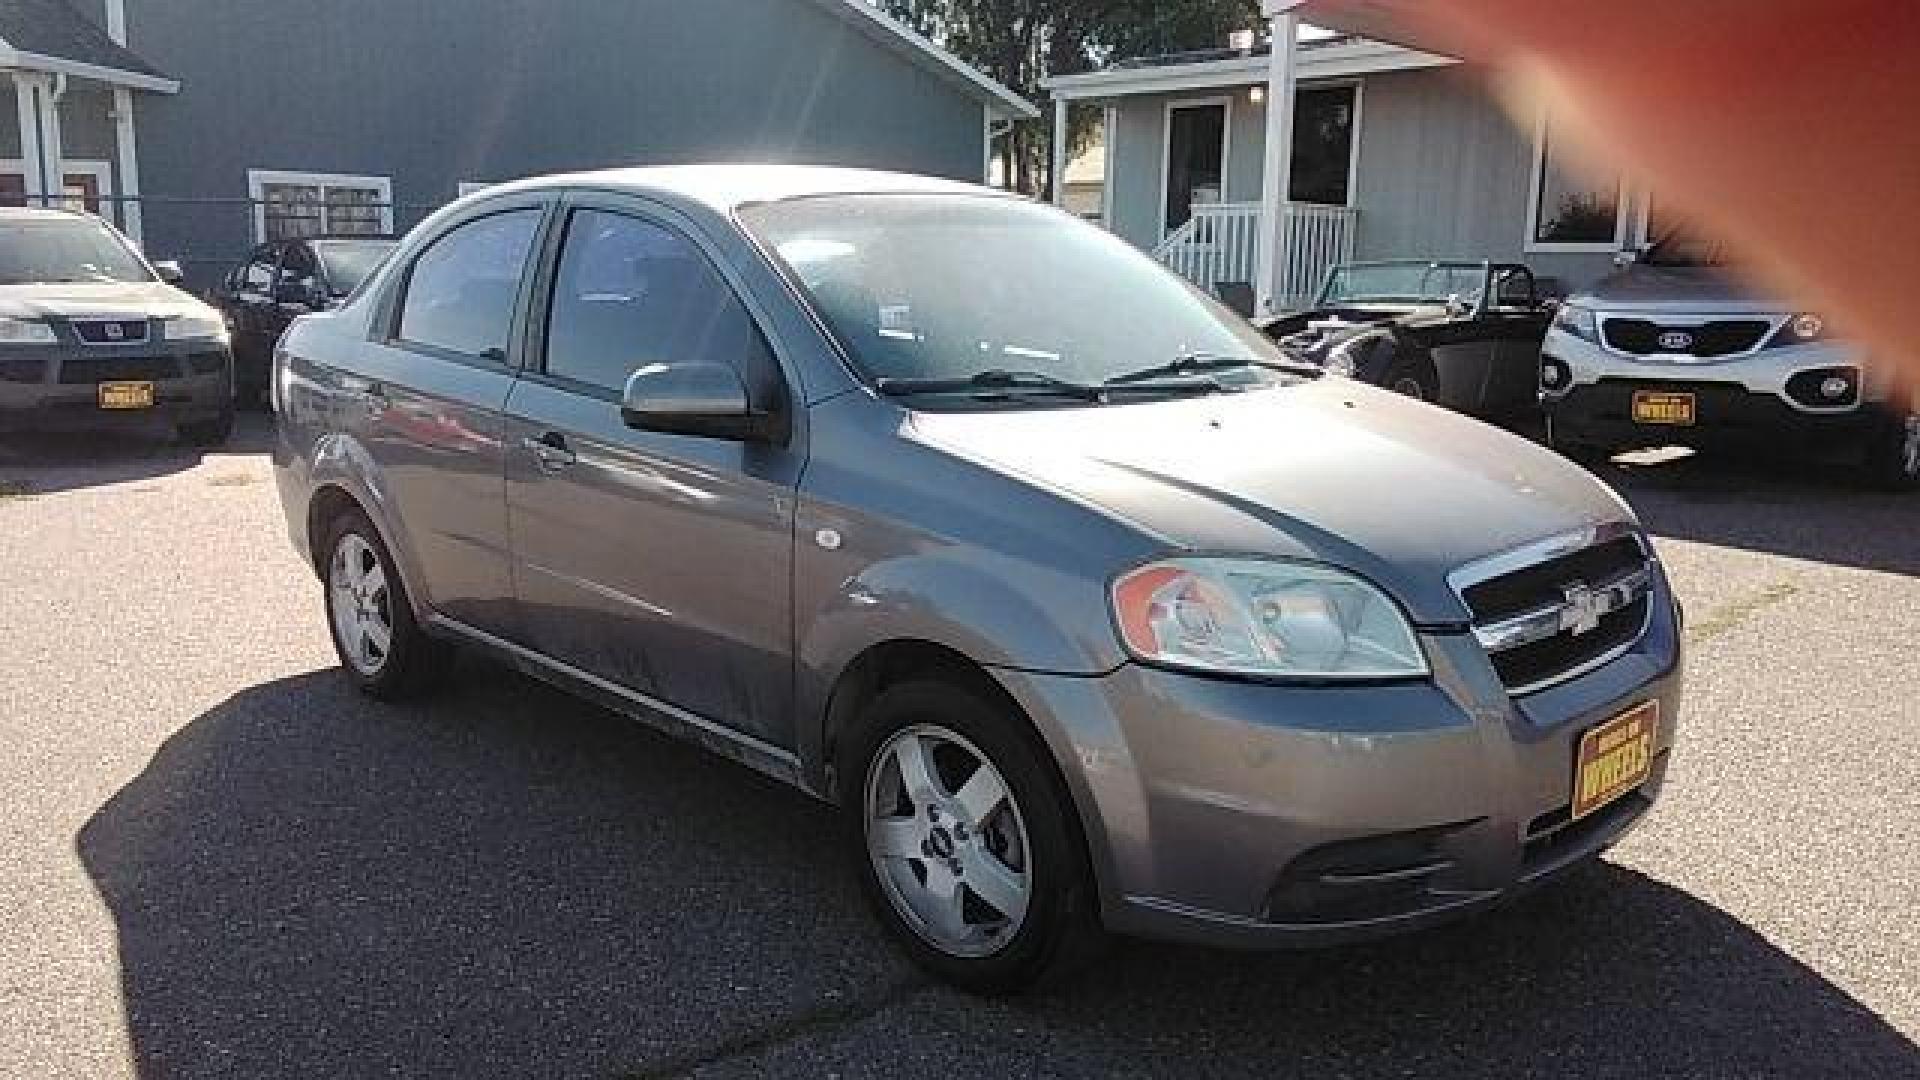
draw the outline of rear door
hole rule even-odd
[[[507,412],[508,497],[521,625],[535,650],[592,675],[774,745],[791,748],[791,558],[794,494],[804,459],[796,448],[635,430],[623,423],[619,403],[628,375],[645,364],[703,361],[734,365],[758,404],[784,407],[792,398],[766,335],[721,265],[686,224],[658,207],[610,197],[572,201],[546,276],[547,316],[525,376],[513,391]]]
[[[503,408],[517,373],[534,259],[552,200],[535,196],[491,200],[474,206],[410,251],[375,319],[373,339],[352,371],[341,372],[341,397],[366,415],[362,445],[373,461],[388,519],[411,558],[409,583],[439,614],[496,636],[513,637],[513,608],[504,495]]]

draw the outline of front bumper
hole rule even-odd
[[[155,417],[171,421],[210,417],[231,406],[233,391],[232,359],[224,342],[188,341],[102,347],[69,345],[0,348],[0,426],[10,430],[89,427],[132,422]],[[154,388],[154,407],[134,410],[105,410],[99,405],[99,385],[104,382],[151,382]]]
[[[1818,454],[1857,447],[1879,429],[1888,390],[1880,373],[1864,366],[1855,349],[1833,342],[1763,349],[1747,354],[1710,360],[1626,355],[1555,329],[1548,335],[1542,354],[1543,371],[1558,370],[1559,385],[1543,385],[1540,398],[1556,442],[1614,449],[1675,443],[1703,448],[1740,448]],[[1636,391],[1691,393],[1697,414],[1691,425],[1647,424],[1634,420],[1632,402]],[[1828,374],[1851,372],[1858,390],[1849,398],[1831,405],[1814,396],[1810,388]]]
[[[1197,677],[1133,665],[1096,680],[1004,671],[998,675],[1050,742],[1077,804],[1094,862],[1105,922],[1115,932],[1215,945],[1273,947],[1326,945],[1400,933],[1494,906],[1614,843],[1636,823],[1659,795],[1674,739],[1681,685],[1679,626],[1670,591],[1662,579],[1647,632],[1627,653],[1584,676],[1523,697],[1511,697],[1470,633],[1434,633],[1425,637],[1435,676],[1415,683],[1350,687],[1277,686]],[[1641,788],[1576,823],[1568,820],[1579,736],[1596,725],[1648,700],[1660,702],[1661,720],[1651,777]]]

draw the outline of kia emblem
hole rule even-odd
[[[1668,331],[1660,334],[1657,340],[1657,344],[1663,351],[1671,353],[1682,353],[1690,351],[1694,345],[1694,339],[1692,334],[1682,331]]]

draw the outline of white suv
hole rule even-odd
[[[1920,407],[1911,394],[1896,394],[1885,375],[1865,363],[1858,347],[1832,337],[1822,316],[1759,299],[1724,275],[1714,247],[1675,236],[1652,248],[1642,259],[1566,302],[1558,311],[1542,346],[1541,397],[1553,443],[1569,453],[1599,453],[1652,445],[1680,444],[1699,448],[1740,447],[1808,454],[1843,454],[1889,485],[1920,486]]]

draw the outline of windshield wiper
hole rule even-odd
[[[875,385],[881,393],[890,396],[907,396],[923,394],[968,393],[1007,391],[1058,395],[1094,402],[1102,400],[1105,392],[1102,387],[1068,381],[1040,372],[993,369],[962,377],[912,378],[880,378]]]
[[[1315,377],[1325,373],[1317,365],[1260,359],[1199,351],[1189,351],[1180,354],[1171,361],[1130,372],[1108,379],[1105,385],[1110,387],[1141,383],[1168,377],[1202,373],[1212,371],[1256,367]]]

